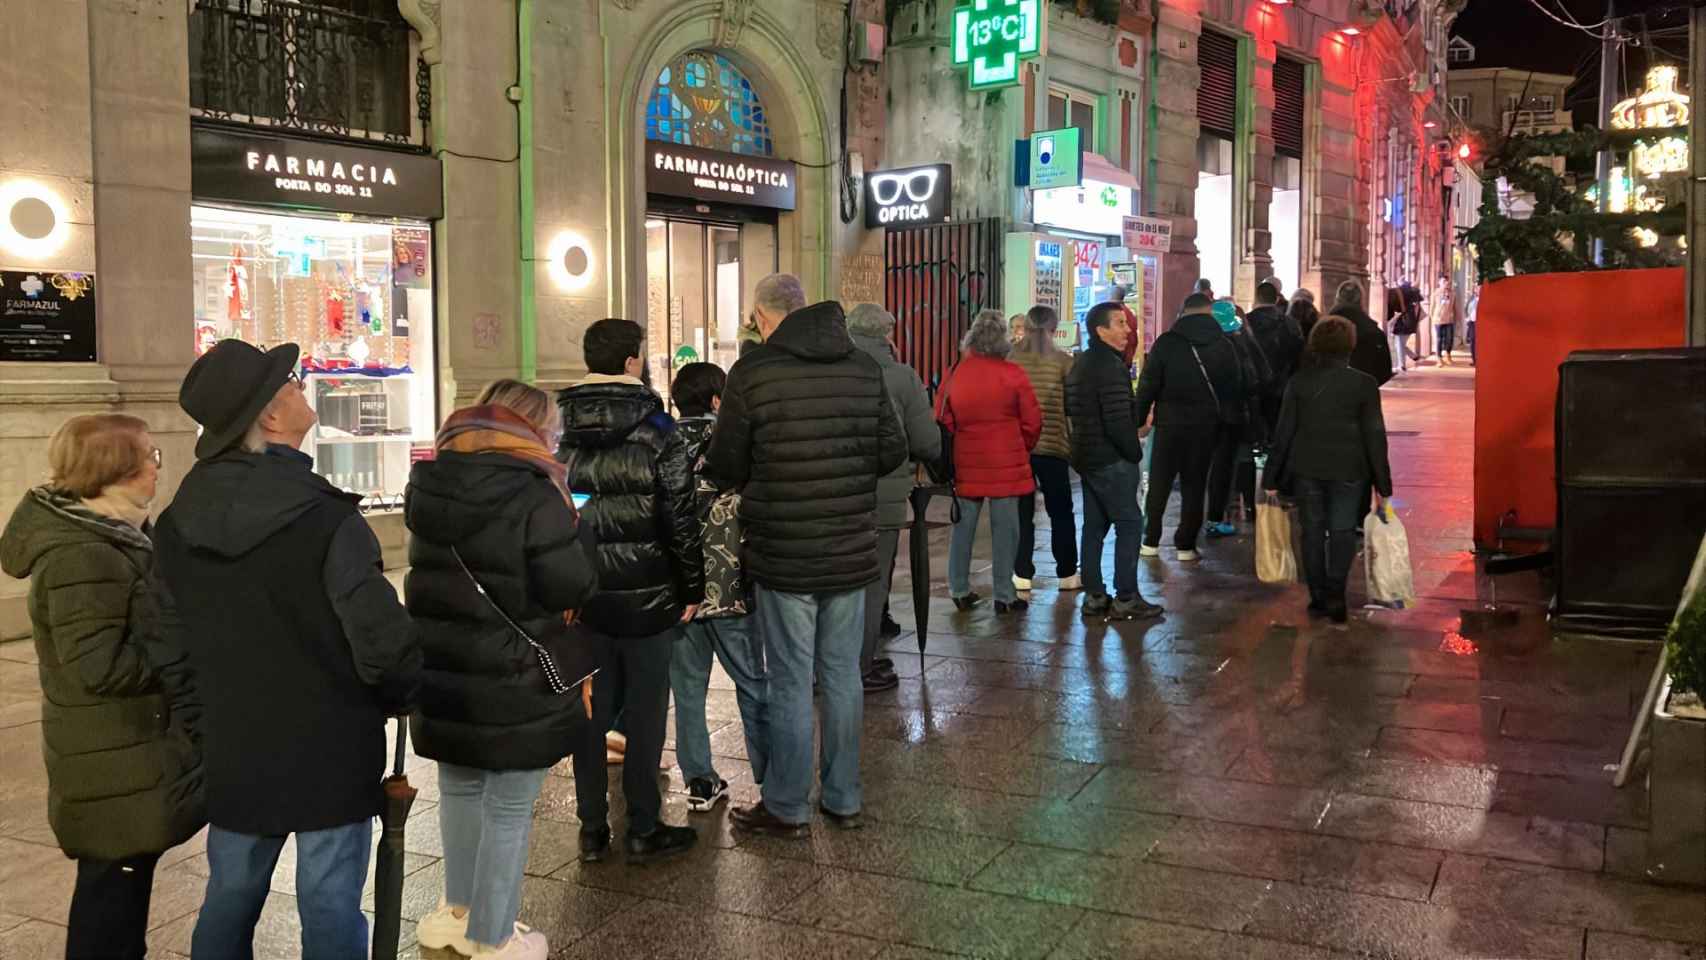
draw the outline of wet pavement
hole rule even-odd
[[[1470,551],[1471,372],[1461,369],[1412,371],[1385,391],[1393,464],[1420,600],[1411,610],[1359,610],[1346,630],[1305,619],[1303,590],[1256,583],[1249,534],[1205,545],[1203,563],[1143,560],[1144,591],[1167,605],[1166,619],[1146,624],[1086,623],[1044,575],[1025,616],[998,619],[986,608],[958,614],[944,598],[931,603],[928,649],[921,656],[911,630],[890,644],[902,685],[865,701],[866,828],[844,833],[817,823],[806,841],[764,840],[732,833],[725,811],[689,815],[678,773],[671,771],[666,819],[700,827],[701,847],[680,861],[647,868],[577,863],[573,787],[566,765],[554,770],[537,805],[521,918],[547,934],[558,957],[1137,958],[1557,958],[1671,960],[1706,958],[1706,890],[1657,886],[1642,879],[1648,812],[1642,785],[1612,789],[1611,773],[1656,653],[1649,646],[1548,634],[1537,574],[1501,578],[1496,595],[1519,619],[1497,633],[1464,635],[1460,614],[1494,598]],[[58,956],[74,872],[47,832],[32,651],[18,643],[0,647],[0,958]],[[157,876],[150,941],[157,957],[186,952],[207,868],[200,839],[168,854]],[[434,764],[415,759],[410,777],[423,791],[409,825],[404,917],[417,918],[436,906],[443,882]],[[754,799],[731,685],[719,674],[708,703],[714,753],[738,803]],[[258,957],[298,955],[289,846],[256,937]],[[914,615],[904,573],[895,584],[894,615],[910,629]],[[945,565],[945,529],[934,534],[937,578]],[[1039,573],[1053,572],[1040,531]]]

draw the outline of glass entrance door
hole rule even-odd
[[[739,356],[739,329],[749,310],[748,294],[757,281],[775,269],[775,228],[767,224],[744,224],[678,219],[652,215],[646,221],[647,249],[647,357],[654,388],[667,399],[669,383],[681,365],[704,360],[728,370]]]

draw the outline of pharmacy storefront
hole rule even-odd
[[[412,461],[429,455],[436,425],[433,221],[443,217],[439,161],[425,154],[198,125],[192,130],[192,250],[193,326],[180,334],[193,339],[198,357],[220,339],[237,338],[265,349],[291,341],[302,347],[301,374],[320,422],[304,444],[319,473],[339,487],[362,496],[364,510],[399,508]]]

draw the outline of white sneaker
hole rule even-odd
[[[456,917],[449,906],[441,900],[439,907],[419,920],[416,930],[417,939],[421,946],[436,950],[451,950],[463,956],[474,956],[476,948],[466,936],[468,919],[466,915],[460,918]]]
[[[481,946],[473,956],[495,960],[548,960],[549,950],[547,939],[544,935],[517,921],[514,926],[514,932],[503,945],[496,947]]]
[[[1012,581],[1015,590],[1028,592],[1034,588],[1031,580],[1014,574]]]
[[[1058,590],[1064,592],[1082,590],[1082,579],[1080,575],[1074,575],[1060,579],[1058,583]]]
[[[1179,550],[1177,553],[1177,560],[1181,562],[1194,562],[1199,560],[1199,555],[1197,551],[1193,550]]]
[[[1151,546],[1146,544],[1141,546],[1140,551],[1140,556],[1145,557],[1156,557],[1160,556],[1160,550],[1158,546]]]

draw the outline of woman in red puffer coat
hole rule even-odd
[[[1028,605],[1018,596],[1012,579],[1019,540],[1018,499],[1035,493],[1030,453],[1042,433],[1042,413],[1025,371],[1005,358],[1011,350],[1005,320],[997,310],[979,312],[962,343],[963,357],[939,395],[936,416],[953,437],[953,462],[959,517],[952,531],[948,577],[951,597],[959,610],[969,610],[982,600],[970,587],[971,554],[980,515],[987,500],[993,541],[993,590],[997,614],[1021,611]]]

